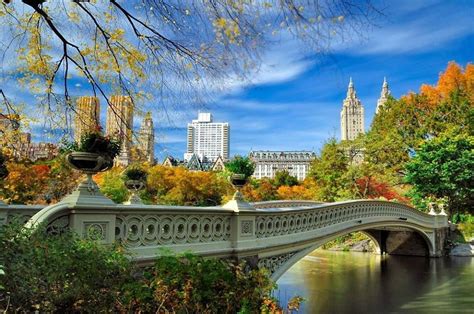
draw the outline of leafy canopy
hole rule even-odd
[[[247,157],[235,156],[232,160],[226,163],[225,166],[226,170],[234,174],[242,174],[247,178],[249,178],[253,174],[255,169],[255,165],[252,160],[251,160]]]
[[[412,184],[415,191],[425,197],[446,198],[452,211],[457,211],[472,210],[474,203],[474,136],[471,136],[449,132],[439,137],[426,141],[416,152],[414,157],[406,165],[406,182]]]

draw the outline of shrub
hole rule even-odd
[[[47,233],[45,227],[40,227],[35,230],[27,229],[18,224],[13,224],[0,228],[0,262],[6,275],[0,277],[0,284],[3,288],[0,292],[0,308],[14,312],[60,312],[67,311],[94,312],[109,311],[114,308],[116,298],[125,282],[130,280],[131,264],[119,247],[104,246],[92,240],[82,240],[71,232],[65,232],[59,235],[52,236]]]
[[[257,270],[245,271],[245,264],[236,265],[228,261],[216,259],[207,259],[190,254],[176,255],[166,254],[156,260],[155,265],[144,274],[143,280],[132,284],[127,287],[127,292],[123,295],[120,303],[128,306],[120,310],[139,312],[206,313],[259,313],[262,308],[277,303],[270,296],[270,292],[275,286],[265,270]]]
[[[244,313],[275,312],[279,307],[270,294],[275,285],[265,270],[247,270],[246,265],[218,259],[205,259],[191,254],[177,255],[165,254],[156,260],[155,266],[139,269],[134,267],[120,247],[102,245],[94,240],[82,239],[68,230],[56,236],[49,234],[43,225],[34,230],[25,228],[18,224],[4,225],[0,231],[0,312],[118,312],[125,313],[140,312],[215,313]]]

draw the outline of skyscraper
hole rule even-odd
[[[218,123],[213,121],[211,113],[198,113],[198,120],[192,120],[192,122],[188,124],[187,137],[187,151],[184,155],[184,160],[189,161],[195,153],[201,161],[215,161],[220,156],[225,161],[229,159],[229,136],[230,128],[228,123]]]
[[[385,77],[384,76],[384,80],[382,88],[381,95],[377,102],[376,113],[377,114],[385,104],[387,101],[390,94],[390,92],[388,84]]]
[[[133,116],[133,104],[131,98],[128,96],[112,96],[110,100],[110,104],[107,109],[106,135],[121,141],[121,153],[116,159],[116,163],[121,165],[126,166],[130,163],[130,152],[132,140]]]
[[[154,129],[153,120],[150,112],[148,112],[142,122],[138,137],[138,149],[140,156],[143,160],[153,164],[154,162]]]
[[[93,96],[84,96],[78,98],[76,104],[74,119],[74,138],[76,142],[79,142],[81,138],[84,134],[90,133],[96,131],[99,124],[100,118],[100,103],[98,98]]]
[[[343,107],[341,111],[341,140],[354,140],[360,133],[364,133],[364,109],[361,102],[357,97],[353,82],[351,77],[348,88],[347,95],[343,102]]]

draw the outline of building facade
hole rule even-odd
[[[131,152],[133,129],[133,115],[134,107],[130,96],[115,95],[110,98],[110,104],[107,109],[106,130],[106,135],[107,135],[121,142],[121,153],[115,160],[116,164],[124,166],[128,166],[131,161]]]
[[[377,115],[381,109],[385,104],[387,102],[389,95],[390,97],[390,92],[388,84],[385,77],[384,76],[384,81],[383,83],[380,97],[377,102],[376,113]]]
[[[311,162],[315,159],[316,156],[314,152],[308,151],[251,151],[249,157],[256,165],[253,177],[260,179],[265,177],[270,178],[274,178],[276,172],[286,170],[293,176],[300,180],[304,180],[308,174]]]
[[[359,134],[364,133],[365,128],[364,123],[364,108],[361,102],[357,97],[353,82],[351,77],[348,88],[347,95],[343,102],[343,107],[340,114],[341,122],[341,140],[352,140],[356,139]]]
[[[195,153],[201,162],[214,162],[220,157],[226,162],[229,158],[229,139],[230,127],[228,123],[222,123],[214,122],[211,113],[199,113],[197,119],[188,124],[187,131],[187,150],[184,156],[185,161],[188,162]]]
[[[74,141],[79,142],[84,134],[90,133],[96,131],[100,123],[100,103],[98,97],[88,96],[85,96],[77,98],[74,118]]]
[[[154,159],[154,126],[152,117],[150,112],[148,112],[145,117],[142,123],[138,136],[138,141],[137,145],[138,151],[140,155],[140,159],[154,165],[155,160]]]

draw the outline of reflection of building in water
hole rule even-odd
[[[133,113],[134,107],[130,96],[115,95],[110,98],[110,103],[107,109],[106,134],[107,135],[121,142],[121,151],[119,156],[117,156],[115,162],[120,165],[126,166],[130,164],[131,160],[131,154],[130,152],[132,144],[133,124]]]
[[[100,123],[100,105],[98,97],[88,96],[82,96],[77,99],[75,110],[74,121],[74,140],[78,143],[83,135],[97,131]]]
[[[306,177],[311,163],[316,156],[314,152],[308,151],[250,151],[249,157],[255,164],[255,169],[253,177],[260,179],[265,177],[270,178],[274,178],[276,172],[286,170],[293,176],[300,180],[304,180]]]

